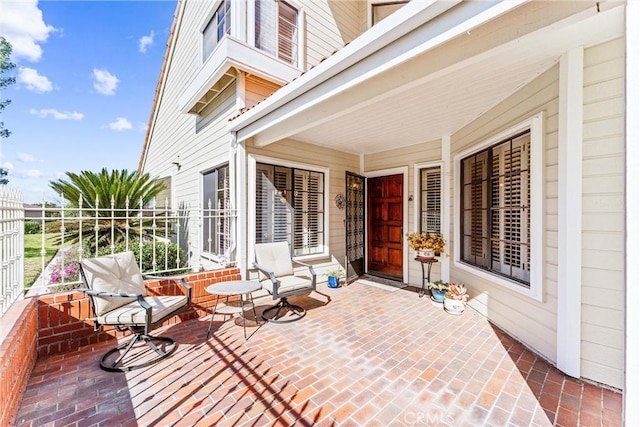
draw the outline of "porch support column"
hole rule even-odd
[[[448,282],[450,279],[450,263],[453,252],[451,249],[451,233],[450,226],[452,221],[451,214],[451,184],[451,139],[450,135],[443,135],[441,139],[442,176],[442,202],[441,225],[441,231],[448,243],[448,249],[443,255],[440,260],[441,264],[441,280]],[[451,253],[451,256],[446,255]]]
[[[626,4],[626,177],[626,267],[625,287],[626,293],[625,324],[625,375],[623,416],[626,427],[640,424],[640,356],[640,312],[637,307],[640,300],[640,246],[640,190],[640,97],[640,52],[638,48],[640,41],[640,2],[630,1]]]
[[[560,58],[559,87],[558,190],[558,290],[557,313],[557,365],[560,370],[576,378],[580,378],[581,354],[581,305],[582,241],[581,237],[582,227],[582,177],[583,103],[583,47],[578,47],[567,52]],[[531,236],[538,239],[543,236]]]
[[[231,144],[233,155],[231,160],[235,167],[233,173],[235,183],[231,187],[232,196],[235,192],[235,197],[232,198],[236,215],[235,222],[235,231],[232,236],[235,240],[235,258],[237,265],[240,270],[241,278],[245,281],[247,274],[247,255],[246,251],[247,245],[247,224],[247,216],[246,193],[247,189],[246,180],[246,160],[244,143],[237,143],[237,132],[231,132],[232,139]]]

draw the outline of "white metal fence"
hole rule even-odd
[[[0,317],[13,302],[27,292],[33,294],[68,290],[79,286],[80,282],[78,263],[83,258],[132,250],[136,255],[141,272],[153,274],[175,274],[198,268],[201,262],[193,262],[192,258],[205,252],[210,260],[217,260],[219,264],[226,265],[230,263],[234,246],[232,233],[235,229],[236,211],[227,209],[191,209],[182,205],[176,210],[155,207],[155,201],[150,207],[127,201],[124,207],[115,205],[113,199],[109,207],[100,207],[98,201],[87,205],[81,198],[74,208],[64,201],[59,205],[43,202],[37,207],[30,205],[25,210],[21,194],[15,192],[5,191],[0,193],[0,261],[2,265],[2,282],[0,286]],[[38,235],[37,256],[26,257],[28,269],[41,271],[36,279],[25,283],[24,265],[25,259],[25,233]]]
[[[1,265],[0,282],[0,318],[16,300],[22,297],[24,288],[24,225],[24,216],[22,196],[20,193],[0,188],[0,261]]]

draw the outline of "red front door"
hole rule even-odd
[[[403,174],[380,177],[369,178],[367,183],[368,195],[368,271],[373,274],[377,273],[382,275],[402,278],[403,272]]]

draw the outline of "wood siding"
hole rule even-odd
[[[453,135],[451,141],[452,158],[458,153],[474,146],[506,129],[531,117],[540,112],[544,112],[544,165],[545,189],[544,234],[543,293],[543,302],[510,290],[451,264],[451,281],[462,282],[467,285],[473,298],[470,302],[471,306],[486,316],[493,322],[550,360],[556,361],[557,301],[557,282],[558,202],[558,96],[559,86],[558,67],[554,66],[482,116]],[[451,242],[453,235],[447,239],[455,246],[459,242]],[[457,224],[452,223],[451,227],[452,233]],[[451,192],[451,201],[455,197]],[[452,185],[456,178],[452,177]]]
[[[625,260],[624,231],[625,211],[624,176],[625,158],[624,129],[625,44],[624,39],[620,38],[584,50],[583,191],[582,310],[582,376],[606,384],[622,388],[624,380],[624,311],[625,299],[624,264]]]

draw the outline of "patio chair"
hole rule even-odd
[[[289,303],[288,297],[295,295],[313,292],[316,288],[316,275],[312,266],[292,260],[288,242],[282,242],[255,244],[255,256],[256,260],[252,265],[260,271],[260,281],[263,288],[269,292],[274,300],[280,300],[277,304],[263,311],[262,318],[267,321],[275,323],[286,323],[298,320],[305,316],[306,311],[303,307]],[[293,267],[294,263],[308,268],[309,276],[295,275]]]
[[[191,306],[191,287],[181,278],[178,283],[184,288],[186,295],[167,296],[148,295],[143,281],[151,276],[142,276],[136,262],[133,252],[124,252],[111,255],[84,259],[80,263],[80,272],[86,288],[81,290],[89,296],[95,330],[104,325],[112,326],[119,331],[129,330],[133,335],[130,340],[111,349],[100,359],[100,367],[104,370],[114,372],[129,371],[151,365],[167,357],[178,348],[173,339],[168,337],[152,336],[150,333],[154,328],[173,316]],[[158,355],[148,352],[135,352],[128,360],[124,359],[139,341],[145,344]]]

